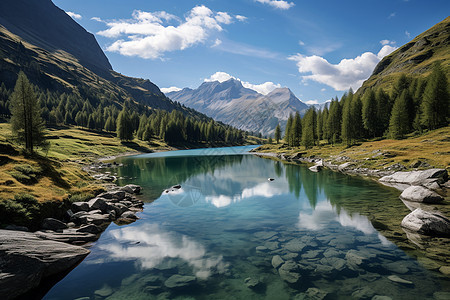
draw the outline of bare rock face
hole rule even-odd
[[[424,187],[420,186],[411,186],[404,190],[400,196],[401,199],[404,200],[416,202],[431,203],[439,203],[441,202],[445,199],[435,192],[432,191]]]
[[[33,288],[37,287],[43,278],[69,270],[86,257],[90,251],[84,248],[64,243],[39,239],[34,233],[6,230],[0,230],[0,260],[1,264],[0,273],[0,295],[2,295],[2,299],[13,299]]]
[[[408,230],[422,234],[426,235],[435,236],[450,236],[450,220],[436,212],[429,212],[418,208],[412,212],[405,217],[402,221],[401,226]]]

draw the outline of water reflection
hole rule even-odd
[[[201,279],[206,279],[211,275],[213,271],[221,274],[225,272],[226,266],[221,255],[213,255],[208,253],[203,245],[192,238],[178,233],[165,231],[161,229],[159,225],[155,224],[143,223],[142,225],[133,227],[128,227],[112,230],[107,233],[110,241],[97,247],[106,254],[100,259],[90,263],[100,264],[98,263],[133,261],[139,269],[167,268],[174,267],[179,263],[175,260],[182,260],[192,267],[194,275]]]

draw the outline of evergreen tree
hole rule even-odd
[[[354,129],[352,122],[352,106],[353,94],[349,93],[347,97],[345,98],[342,113],[342,125],[341,130],[342,138],[343,142],[345,142],[347,146],[351,146],[354,135],[353,129]]]
[[[288,118],[286,126],[284,139],[286,143],[287,143],[290,147],[292,143],[291,140],[292,132],[291,134],[292,129],[293,119],[292,115],[290,114]]]
[[[275,129],[275,137],[274,135],[277,144],[278,144],[280,139],[281,139],[281,129],[279,124],[278,123]]]
[[[327,125],[329,112],[327,107],[326,105],[322,112],[321,123],[322,121],[322,139],[327,140],[329,140],[329,136],[328,127]]]
[[[115,131],[115,128],[113,120],[111,116],[108,116],[108,117],[105,123],[105,128],[104,126],[105,131],[111,132]]]
[[[306,113],[305,114],[303,120],[303,125],[302,142],[303,146],[307,149],[315,145],[315,142],[317,138],[316,132],[317,122],[317,115],[315,110],[314,107],[310,107]]]
[[[362,138],[364,134],[364,127],[362,117],[362,102],[359,96],[357,95],[353,97],[351,104],[351,118],[352,134],[353,132],[352,138],[353,142]]]
[[[421,121],[423,125],[430,129],[434,129],[448,125],[450,98],[446,76],[441,67],[440,64],[435,64],[432,72],[427,81],[428,81],[423,94],[422,111],[422,119]]]
[[[377,108],[376,97],[373,89],[369,89],[364,95],[363,99],[362,114],[362,118],[364,126],[368,133],[370,137],[375,137],[377,132],[377,122],[378,124],[377,115]]]
[[[297,147],[299,147],[302,139],[302,121],[298,111],[295,114],[292,125],[291,124],[292,128],[291,132],[292,136],[292,146]]]
[[[11,128],[13,135],[17,138],[20,143],[24,143],[26,151],[31,154],[34,152],[34,146],[47,146],[49,145],[46,139],[44,123],[40,114],[40,107],[32,86],[28,80],[25,74],[21,71],[16,82],[13,94],[11,96]]]
[[[116,128],[117,136],[121,141],[129,141],[133,139],[133,125],[130,117],[127,110],[126,104],[124,104],[124,106],[122,110],[118,115]]]
[[[335,144],[340,141],[341,137],[341,133],[342,113],[341,106],[337,99],[335,99],[330,103],[330,107],[327,122],[327,128],[329,143],[334,144]],[[345,94],[341,100],[345,99]]]
[[[403,137],[407,133],[409,129],[408,124],[409,120],[407,102],[407,97],[408,91],[404,90],[400,96],[396,99],[393,107],[389,124],[389,136],[394,139],[398,139]]]
[[[375,95],[376,101],[376,136],[382,136],[388,129],[392,106],[388,95],[380,88],[377,91]]]

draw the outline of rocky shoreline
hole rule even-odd
[[[35,232],[28,232],[28,228],[11,225],[0,231],[0,294],[3,299],[13,299],[22,295],[39,286],[41,282],[50,277],[67,272],[83,260],[90,252],[86,247],[91,242],[96,241],[111,222],[122,224],[132,223],[138,219],[137,212],[142,211],[144,203],[135,196],[141,192],[141,186],[130,184],[122,187],[109,183],[106,187],[107,191],[85,202],[75,202],[71,204],[71,208],[65,212],[63,219],[47,218],[43,221],[41,229]],[[106,174],[99,174],[98,170],[111,164],[109,163],[101,163],[91,166],[90,176],[104,182],[113,182],[116,177]]]

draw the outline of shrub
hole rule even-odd
[[[15,166],[14,165],[14,170],[9,171],[9,174],[18,181],[25,184],[32,184],[37,183],[38,176],[43,171],[39,168],[37,168],[32,166],[28,164],[20,164]]]
[[[10,199],[0,200],[0,223],[4,225],[11,224],[22,225],[26,225],[31,219],[31,214],[22,204]]]

